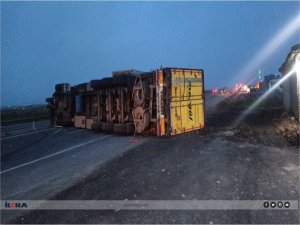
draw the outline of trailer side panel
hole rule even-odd
[[[171,90],[172,88],[170,99],[171,130],[171,135],[190,131],[203,128],[204,126],[204,104],[203,81],[203,70],[175,69],[171,69]]]

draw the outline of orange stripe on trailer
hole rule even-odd
[[[164,116],[162,112],[163,111],[161,103],[162,99],[163,81],[163,71],[161,70],[157,70],[156,73],[156,77],[157,93],[156,98],[157,96],[156,104],[157,102],[157,120],[158,118],[157,125],[157,136],[161,136],[165,135],[165,123]]]
[[[161,86],[162,88],[163,84],[163,74],[162,70],[159,70],[158,77],[159,75],[159,86]]]
[[[161,136],[165,135],[165,119],[163,115],[161,115],[160,120],[160,129],[161,133],[160,131],[161,135]]]
[[[186,129],[184,130],[186,131],[190,131],[202,128],[205,126],[197,126],[197,127]]]

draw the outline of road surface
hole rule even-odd
[[[61,191],[75,184],[83,179],[91,173],[101,165],[150,139],[139,137],[117,136],[111,134],[97,133],[87,130],[71,128],[48,128],[42,127],[42,129],[33,131],[28,129],[25,133],[12,135],[1,138],[1,199],[30,199],[34,200],[50,198]]]
[[[209,127],[203,131],[184,134],[169,138],[143,137],[130,137],[118,136],[71,128],[58,128],[10,138],[2,138],[1,145],[3,154],[1,159],[2,199],[20,199],[33,200],[38,199],[69,200],[228,200],[299,200],[299,149],[295,147],[284,146],[279,148],[268,144],[234,141],[230,138],[232,131],[227,127],[231,118],[214,113],[209,116]],[[159,210],[92,210],[38,211],[26,212],[19,210],[2,211],[2,222],[25,223],[180,223],[200,223],[204,224],[221,223],[235,224],[264,223],[284,224],[289,223],[299,224],[299,210],[268,210]]]

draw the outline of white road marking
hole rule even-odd
[[[75,149],[86,145],[97,141],[103,139],[110,137],[112,135],[106,135],[101,137],[95,138],[84,143],[79,144],[74,146],[60,151],[46,156],[40,158],[17,166],[11,168],[0,172],[0,174],[3,174],[14,170],[31,164],[47,159],[63,153],[69,151],[73,150]]]
[[[56,128],[48,128],[50,129],[46,129],[38,131],[31,132],[17,135],[13,136],[5,137],[0,139],[1,140],[14,138],[22,136],[24,136],[37,133],[43,132],[55,129],[58,129]]]
[[[52,133],[46,138],[48,138],[52,136],[57,134],[58,133],[63,130],[63,128],[59,128],[59,129]]]
[[[84,131],[84,129],[78,129],[80,130],[76,130],[68,133],[66,134],[71,134],[79,132]]]

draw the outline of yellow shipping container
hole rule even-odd
[[[191,70],[171,69],[172,84],[171,85],[172,89],[170,106],[171,116],[171,133],[172,135],[189,131],[202,128],[204,127],[204,103],[203,80],[203,74],[201,70]]]
[[[159,70],[157,70],[156,75],[157,84],[156,88],[157,92],[157,136],[173,135],[203,128],[205,123],[204,116],[205,112],[204,107],[204,75],[203,70],[199,69],[166,68]]]

